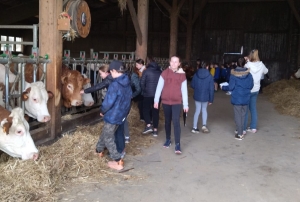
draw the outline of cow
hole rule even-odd
[[[47,102],[49,98],[53,98],[54,97],[52,92],[46,90],[44,84],[40,81],[32,83],[33,82],[32,78],[28,75],[32,75],[33,69],[32,64],[26,64],[25,69],[25,88],[22,94],[22,99],[25,103],[25,111],[27,115],[33,118],[38,120],[40,122],[45,122],[49,121],[51,117],[47,108]],[[0,85],[4,83],[5,73],[4,75],[5,69],[4,65],[0,64]],[[10,70],[9,75],[9,83],[13,82],[15,80],[16,76]]]
[[[11,112],[0,106],[0,149],[4,152],[13,157],[21,158],[22,160],[26,160],[30,159],[37,160],[38,158],[38,151],[29,132],[29,123],[25,120],[24,115],[22,108],[14,108]]]
[[[82,98],[80,94],[80,90],[82,90],[84,85],[90,83],[90,79],[86,78],[83,77],[79,71],[75,70],[71,70],[65,65],[63,65],[62,70],[61,83],[62,81],[62,94],[63,104],[66,108],[70,108],[73,106],[78,106],[82,105]]]
[[[87,93],[86,95],[85,93],[83,94],[82,95],[83,104],[86,106],[92,106],[94,104],[94,100],[91,94],[92,93]],[[90,85],[92,84],[88,83],[84,85],[83,88],[83,89],[87,89],[88,88],[92,86]],[[84,78],[88,78],[87,77],[84,73],[83,76]]]
[[[300,67],[296,72],[292,74],[291,79],[299,79],[300,77]]]

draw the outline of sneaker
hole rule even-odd
[[[199,133],[200,132],[198,128],[192,128],[191,132],[194,133]]]
[[[129,137],[125,137],[125,142],[127,145],[130,141],[130,138]]]
[[[231,95],[231,92],[228,91],[226,94],[227,95]]]
[[[168,148],[169,148],[171,144],[171,140],[169,139],[167,139],[163,146],[163,147]]]
[[[121,159],[125,159],[124,158],[126,154],[126,152],[124,150],[121,154]]]
[[[140,119],[141,122],[145,122],[144,119]]]
[[[243,135],[246,135],[246,131],[244,129],[243,131]],[[238,133],[238,131],[236,129],[235,132],[236,136]]]
[[[209,133],[209,131],[207,127],[206,126],[202,126],[202,132],[205,133]]]
[[[157,131],[153,131],[153,136],[156,137],[158,136],[158,131],[156,130]]]
[[[243,140],[244,139],[244,135],[237,135],[239,134],[235,135],[235,139],[239,140]]]
[[[255,129],[251,129],[249,126],[247,129],[247,132],[256,133],[258,131]]]
[[[181,154],[182,153],[180,147],[180,143],[176,143],[175,148],[175,154]]]
[[[153,130],[151,126],[147,127],[147,125],[142,133],[145,134],[152,132],[153,132]]]

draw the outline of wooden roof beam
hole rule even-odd
[[[297,10],[295,4],[294,0],[287,0],[290,7],[292,11],[292,12],[294,15],[299,25],[300,25],[300,15]]]

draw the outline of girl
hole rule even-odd
[[[254,85],[251,91],[250,101],[248,107],[250,111],[251,117],[250,127],[247,130],[249,132],[256,133],[257,131],[257,115],[256,104],[257,98],[260,88],[260,81],[263,74],[267,74],[268,70],[264,64],[260,61],[258,54],[258,51],[259,50],[255,49],[250,52],[249,57],[245,57],[246,61],[245,67],[249,69],[254,81]],[[248,121],[248,110],[247,109],[245,120],[244,127],[245,131],[247,127]]]
[[[206,125],[207,121],[207,106],[212,104],[214,99],[214,82],[213,78],[210,73],[206,68],[206,63],[203,63],[201,68],[197,71],[191,82],[191,86],[194,90],[194,97],[196,109],[194,114],[194,118],[193,127],[191,132],[194,133],[199,133],[199,130],[197,126],[198,124],[198,118],[202,108],[202,132],[204,133],[208,133],[209,131]]]
[[[188,112],[188,101],[187,82],[186,78],[185,73],[180,66],[180,58],[177,56],[172,56],[170,59],[170,67],[163,71],[159,79],[158,84],[156,90],[154,101],[154,108],[158,109],[160,95],[161,96],[161,100],[164,112],[165,118],[165,124],[166,140],[163,146],[168,149],[171,144],[171,120],[173,123],[174,128],[175,144],[175,154],[181,154],[180,141],[180,135],[181,131],[180,124],[180,115],[182,104],[184,112]]]
[[[139,94],[141,95],[135,96],[137,97],[133,100],[138,102],[138,106],[140,118],[141,123],[142,122],[146,122],[144,121],[143,110],[143,93]],[[136,61],[136,65],[137,73],[139,77],[140,80],[142,76],[144,70],[146,70],[145,63],[143,59],[137,59]]]
[[[230,76],[229,86],[224,86],[222,87],[220,86],[222,90],[228,91],[232,91],[231,96],[231,103],[233,104],[234,112],[234,118],[236,125],[237,131],[236,129],[236,134],[235,138],[239,140],[243,140],[245,133],[246,135],[246,131],[243,130],[245,117],[250,99],[251,92],[249,91],[252,89],[253,85],[253,78],[251,74],[250,73],[249,69],[243,68],[245,64],[245,62],[244,58],[239,58],[238,61],[238,66],[234,69],[231,70],[231,78]]]

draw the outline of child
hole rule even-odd
[[[191,132],[194,133],[199,133],[199,130],[197,126],[198,124],[198,118],[202,108],[202,132],[204,133],[208,133],[209,131],[206,125],[207,123],[207,106],[212,104],[214,99],[214,82],[213,78],[210,73],[206,68],[206,63],[203,63],[201,68],[197,71],[191,82],[191,86],[194,90],[194,95],[193,97],[195,101],[196,111],[195,109],[193,127]]]
[[[102,131],[102,133],[96,146],[96,152],[99,153],[99,156],[103,156],[103,151],[106,146],[111,156],[114,161],[109,161],[107,165],[111,168],[119,170],[123,169],[124,162],[121,158],[121,154],[117,151],[115,141],[114,143],[115,135],[114,137],[115,132],[119,125],[123,124],[123,122],[128,114],[130,109],[130,105],[132,94],[131,86],[130,85],[130,81],[127,75],[123,74],[125,70],[124,65],[119,61],[112,61],[109,68],[111,75],[114,79],[110,85],[100,109],[100,116],[104,116],[104,125]]]
[[[231,96],[231,103],[233,104],[234,112],[234,117],[237,129],[235,137],[238,141],[243,139],[246,132],[247,131],[243,130],[244,126],[245,116],[248,109],[248,105],[250,101],[251,90],[253,87],[253,78],[251,74],[250,75],[250,70],[246,68],[244,68],[245,62],[244,58],[239,58],[238,61],[238,66],[234,69],[231,70],[231,74],[229,82],[229,86],[220,86],[222,90],[227,91],[232,91]]]
[[[107,63],[99,68],[99,73],[101,78],[103,79],[101,83],[97,83],[97,84],[91,87],[80,91],[80,94],[87,93],[91,93],[100,90],[102,90],[102,101],[105,97],[105,96],[107,89],[112,81],[113,81],[113,79],[109,72],[109,66]]]
[[[181,131],[180,124],[180,113],[183,105],[184,112],[188,112],[188,101],[187,82],[186,78],[185,73],[180,66],[180,58],[177,56],[172,56],[170,59],[170,67],[163,71],[159,79],[158,84],[156,90],[154,101],[154,108],[158,109],[159,101],[161,95],[161,100],[164,112],[165,117],[165,121],[166,141],[163,146],[168,149],[171,144],[171,120],[173,123],[174,128],[175,144],[175,154],[181,154],[180,143],[180,135]]]
[[[138,107],[139,111],[140,119],[141,122],[146,122],[144,121],[143,110],[143,93],[142,93],[135,98],[135,99],[138,103]],[[146,70],[145,63],[143,59],[137,59],[136,61],[136,65],[137,73],[139,77],[140,80],[142,76],[144,70]]]

